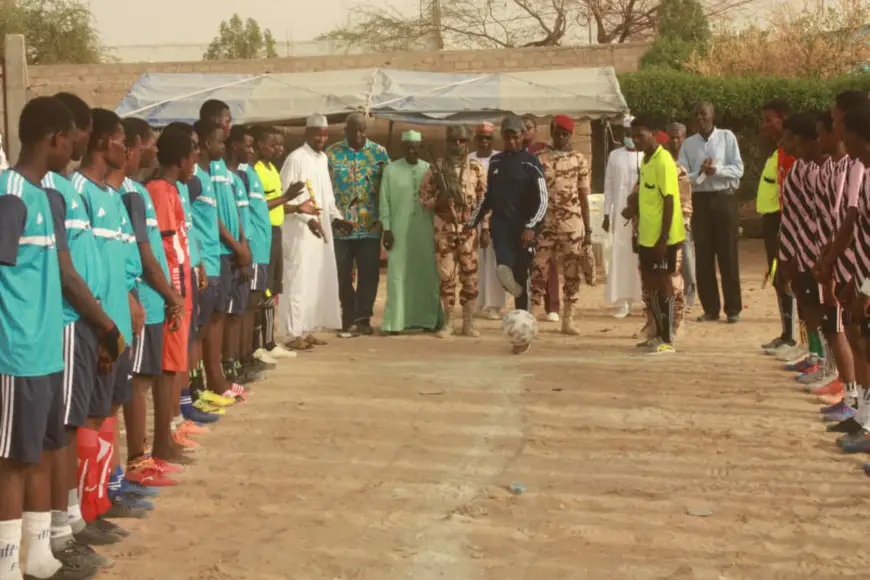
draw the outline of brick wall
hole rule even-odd
[[[500,49],[496,50],[386,53],[274,59],[253,61],[107,64],[89,65],[49,65],[29,67],[28,97],[51,94],[64,90],[74,91],[95,106],[115,108],[137,78],[149,72],[225,73],[248,74],[287,72],[306,72],[377,67],[443,72],[489,72],[578,67],[611,66],[618,72],[635,71],[645,47],[644,43],[562,48]]]

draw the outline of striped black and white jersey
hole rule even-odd
[[[815,163],[797,159],[786,176],[782,190],[782,220],[780,232],[780,247],[779,260],[793,262],[799,271],[809,271],[818,259],[819,249],[817,211],[815,199],[820,167]]]

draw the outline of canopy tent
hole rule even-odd
[[[627,113],[628,109],[612,67],[545,70],[524,72],[456,74],[373,68],[318,72],[251,75],[166,73],[148,73],[137,80],[115,111],[122,116],[139,116],[158,128],[175,121],[192,122],[197,119],[200,105],[207,99],[220,99],[230,106],[234,121],[242,123],[293,123],[315,112],[335,118],[356,111],[366,111],[379,118],[416,124],[468,123],[494,119],[508,113],[537,115],[567,114],[577,118],[609,118]]]

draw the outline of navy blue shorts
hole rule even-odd
[[[252,277],[250,284],[250,290],[254,292],[265,292],[269,286],[268,271],[268,264],[253,264]]]
[[[50,375],[34,377],[16,377],[8,375],[0,375],[0,458],[31,464],[39,464],[43,451],[54,451],[66,446],[66,436],[63,420],[63,372]]]
[[[221,300],[222,293],[221,284],[221,278],[216,276],[215,277],[209,276],[207,279],[207,287],[199,294],[198,305],[198,313],[197,317],[198,323],[198,328],[200,329],[206,326],[215,312],[219,312],[218,307]]]
[[[64,369],[62,376],[63,421],[66,426],[78,428],[84,426],[88,418],[90,404],[97,383],[98,349],[98,338],[96,332],[85,320],[81,319],[64,327],[63,335],[64,347]]]
[[[130,356],[131,362],[132,374],[147,376],[161,376],[163,368],[163,348],[164,322],[150,324],[146,324],[140,334],[134,337]]]
[[[130,349],[128,348],[121,354],[108,373],[97,376],[96,386],[90,403],[89,416],[93,418],[107,418],[111,416],[111,408],[113,404],[119,405],[128,402],[132,389],[132,360],[130,356]]]

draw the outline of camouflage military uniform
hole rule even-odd
[[[676,335],[685,317],[686,308],[684,288],[684,282],[682,274],[683,268],[683,249],[679,248],[677,252],[675,272],[671,276],[671,282],[673,287],[675,302],[673,326],[673,330]],[[684,167],[677,165],[681,207],[687,229],[692,212],[691,193],[691,182]],[[646,331],[648,338],[655,335],[655,325],[652,321],[652,316],[649,307],[649,289],[643,284],[642,291],[642,298],[644,305],[644,315],[647,321]]]
[[[460,295],[460,304],[474,303],[478,296],[478,234],[474,230],[465,232],[463,226],[469,219],[474,208],[483,200],[486,190],[486,173],[480,163],[475,160],[460,160],[456,165],[446,160],[433,164],[424,176],[420,190],[420,202],[427,209],[434,212],[434,234],[437,266],[441,281],[441,294],[446,316],[456,304],[457,277],[461,286]],[[462,190],[451,194],[451,208],[436,207],[437,200],[445,188]],[[445,177],[439,190],[439,172]],[[488,231],[488,221],[482,223],[482,231]]]
[[[539,155],[547,183],[549,202],[547,214],[536,240],[536,255],[532,278],[532,305],[537,311],[543,304],[544,295],[547,290],[549,260],[554,257],[563,271],[564,279],[563,289],[566,311],[576,305],[582,276],[586,276],[587,283],[593,284],[595,280],[594,258],[590,247],[584,247],[585,228],[582,215],[581,190],[588,192],[590,171],[588,162],[582,154],[571,151],[548,150]]]

